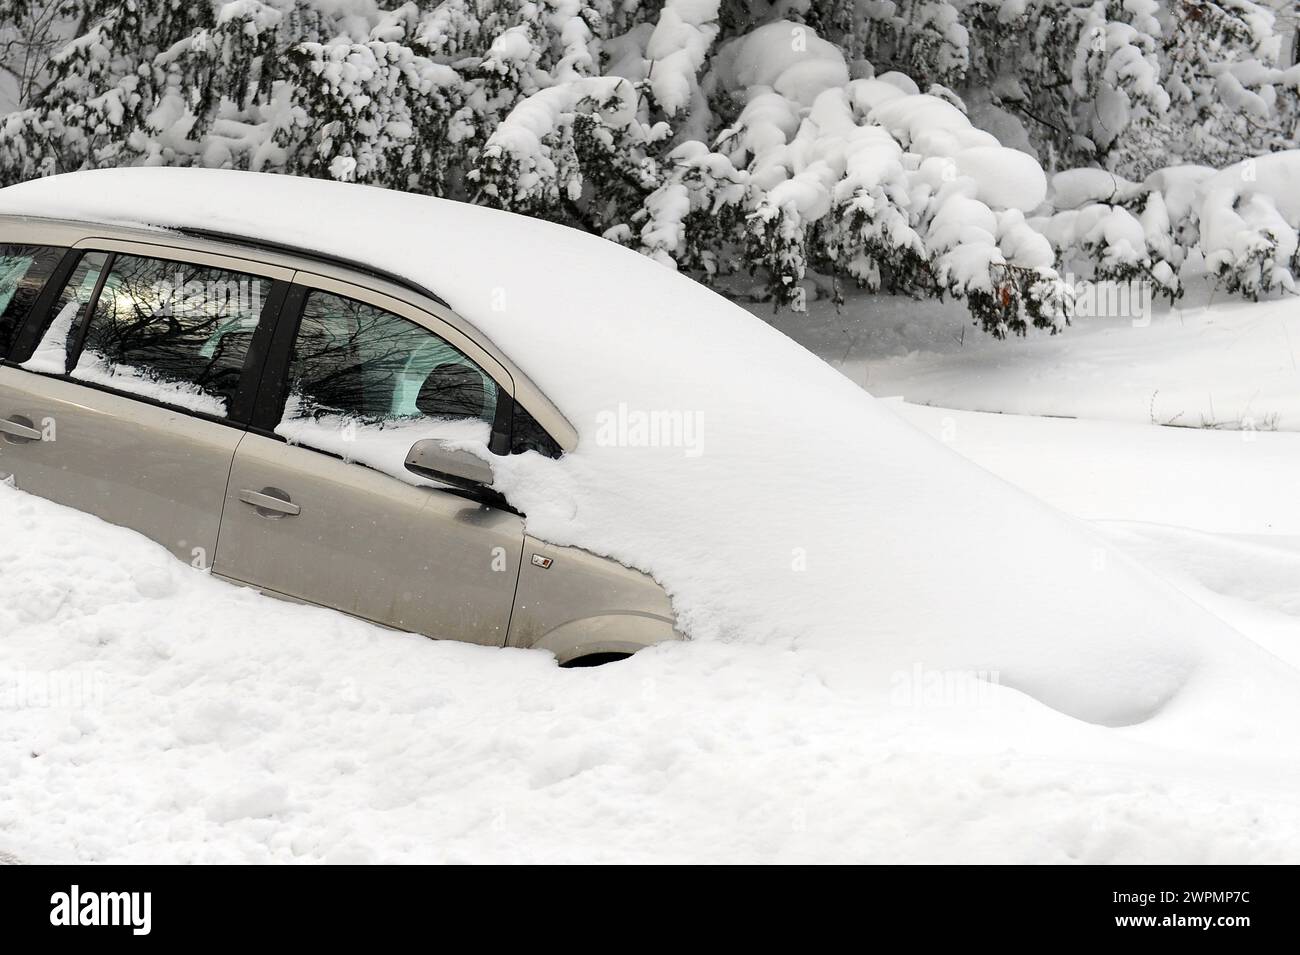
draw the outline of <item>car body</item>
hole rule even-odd
[[[237,235],[153,229],[26,215],[0,215],[0,480],[147,535],[193,566],[274,595],[332,608],[390,627],[481,644],[545,649],[563,663],[598,662],[678,637],[666,592],[650,578],[609,559],[532,538],[521,515],[491,485],[491,457],[532,452],[558,457],[575,449],[579,434],[522,369],[434,292],[385,272],[380,261],[346,260]],[[406,427],[415,439],[396,468],[378,466],[347,443],[402,440]],[[420,428],[461,420],[466,428],[481,428],[490,455],[474,455],[460,442],[425,436]]]

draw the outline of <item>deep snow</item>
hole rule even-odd
[[[984,467],[1062,509],[1088,519],[1119,546],[1294,667],[1300,665],[1300,546],[1300,503],[1294,494],[1296,461],[1300,459],[1300,434],[1226,431],[1153,427],[1149,425],[963,412],[894,402],[890,404],[906,419]]]
[[[527,517],[528,532],[555,543],[577,545],[652,573],[669,590],[682,629],[700,642],[736,641],[798,651],[830,687],[871,698],[887,694],[891,674],[911,669],[998,671],[1001,682],[1074,717],[1112,726],[1148,720],[1187,694],[1210,693],[1228,669],[1268,684],[1276,679],[1234,633],[1136,564],[1119,557],[1098,571],[1095,533],[997,480],[916,431],[810,353],[733,304],[634,252],[553,224],[432,198],[344,184],[219,170],[133,168],[96,171],[27,182],[0,192],[0,211],[243,233],[354,258],[360,256],[436,290],[515,359],[568,416],[580,434],[579,449],[558,462],[530,454],[495,460],[499,488]],[[706,435],[706,452],[599,440],[598,422],[622,407],[698,417]]]
[[[0,209],[89,214],[238,231],[252,215],[266,237],[356,257],[355,236],[379,236],[365,252],[441,293],[515,358],[569,416],[581,436],[578,450],[557,462],[530,455],[497,461],[500,484],[538,536],[610,554],[655,573],[669,589],[693,642],[655,648],[616,668],[561,672],[546,655],[430,642],[242,591],[197,574],[139,537],[8,489],[0,489],[0,662],[15,693],[0,752],[0,833],[24,859],[689,859],[1135,861],[1283,860],[1295,855],[1299,688],[1295,671],[1224,623],[1181,578],[1167,582],[1127,554],[1112,528],[1091,528],[973,464],[744,311],[630,251],[555,226],[433,200],[331,184],[195,170],[120,170],[26,185],[0,193]],[[698,449],[600,440],[600,421],[623,408],[698,415],[704,440]],[[93,698],[62,706],[31,705],[67,678]],[[329,221],[294,218],[285,208],[328,208]]]
[[[968,410],[1118,420],[1178,427],[1265,430],[1300,430],[1300,298],[1288,295],[1255,304],[1235,300],[1202,278],[1189,280],[1187,293],[1174,309],[1157,303],[1146,317],[1078,317],[1066,331],[1054,336],[1032,329],[1026,337],[997,341],[974,328],[960,303],[921,302],[884,295],[854,298],[841,310],[825,299],[811,303],[808,314],[772,313],[770,305],[753,305],[754,312],[843,371],[845,375],[877,396],[902,396],[907,402]],[[1115,298],[1113,303],[1124,308],[1130,300]]]
[[[1170,712],[1137,728],[1107,729],[1069,719],[1014,692],[929,668],[893,673],[888,694],[864,696],[828,686],[814,660],[779,647],[701,642],[661,646],[614,667],[561,671],[541,652],[483,648],[392,633],[324,610],[283,603],[206,577],[135,534],[0,486],[0,763],[0,851],[27,861],[719,861],[1296,862],[1300,839],[1295,701],[1229,684],[1199,695],[1196,714]],[[1179,586],[1236,617],[1253,638],[1296,642],[1294,556],[1253,564],[1258,572],[1237,583],[1211,579],[1238,561],[1236,537],[1185,531],[1169,543],[1122,540],[1128,524],[1106,526],[1106,553],[1127,551],[1170,570]],[[1139,479],[1197,464],[1231,466],[1220,434],[1148,430],[1180,441],[1142,447],[1123,425],[1091,424],[1084,446],[1109,458],[1112,480],[1089,481],[1068,457],[1052,454],[1027,473],[1026,486],[1096,516],[1130,518],[1145,491]],[[1047,422],[902,407],[923,428],[956,420],[954,446],[1014,477],[1036,448],[1069,448],[1083,422]],[[1300,467],[1300,435],[1259,435],[1272,460]],[[1263,748],[1250,745],[1267,723],[1283,731]],[[1200,489],[1232,496],[1232,473]]]

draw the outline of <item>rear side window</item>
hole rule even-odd
[[[271,280],[203,265],[114,254],[101,281],[103,252],[86,254],[65,289],[55,318],[26,368],[59,374],[215,417],[225,417],[236,393],[262,308],[270,293]],[[102,286],[92,308],[86,309],[97,283]]]
[[[74,330],[83,324],[86,311],[93,298],[108,257],[105,252],[90,252],[81,255],[74,270],[61,291],[52,311],[53,316],[30,357],[22,365],[25,369],[52,374],[63,375],[68,371],[69,344],[73,337]]]
[[[27,316],[45,284],[65,254],[65,249],[41,246],[0,244],[0,359],[8,355],[17,328]]]

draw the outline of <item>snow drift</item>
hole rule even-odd
[[[830,685],[855,693],[888,693],[890,674],[914,667],[983,672],[1079,719],[1114,725],[1146,720],[1175,697],[1218,643],[1235,641],[1231,631],[1069,519],[984,472],[906,424],[820,360],[738,307],[632,251],[557,225],[447,201],[364,187],[250,173],[172,168],[107,170],[35,181],[0,191],[0,213],[74,217],[158,227],[199,226],[369,261],[434,289],[513,357],[569,417],[581,436],[578,449],[557,462],[530,454],[495,461],[500,487],[526,514],[530,533],[620,559],[654,575],[670,590],[683,627],[699,641],[743,641],[799,649]],[[599,432],[611,414],[694,416],[698,447],[661,446]]]
[[[798,656],[775,647],[705,642],[660,645],[619,666],[564,671],[543,654],[421,639],[387,631],[340,614],[279,601],[208,578],[135,533],[0,485],[0,860],[35,863],[464,862],[902,862],[1115,863],[1294,862],[1300,852],[1300,780],[1294,742],[1243,755],[1243,726],[1295,727],[1295,697],[1252,695],[1245,706],[1197,694],[1220,731],[1189,732],[1185,721],[1163,719],[1119,731],[1082,723],[987,684],[953,685],[953,697],[930,700],[903,675],[900,698],[830,693]],[[1120,457],[1145,473],[1145,447]]]

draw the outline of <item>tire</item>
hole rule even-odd
[[[631,654],[615,652],[591,653],[574,659],[560,665],[564,668],[583,668],[601,666],[627,659]]]

